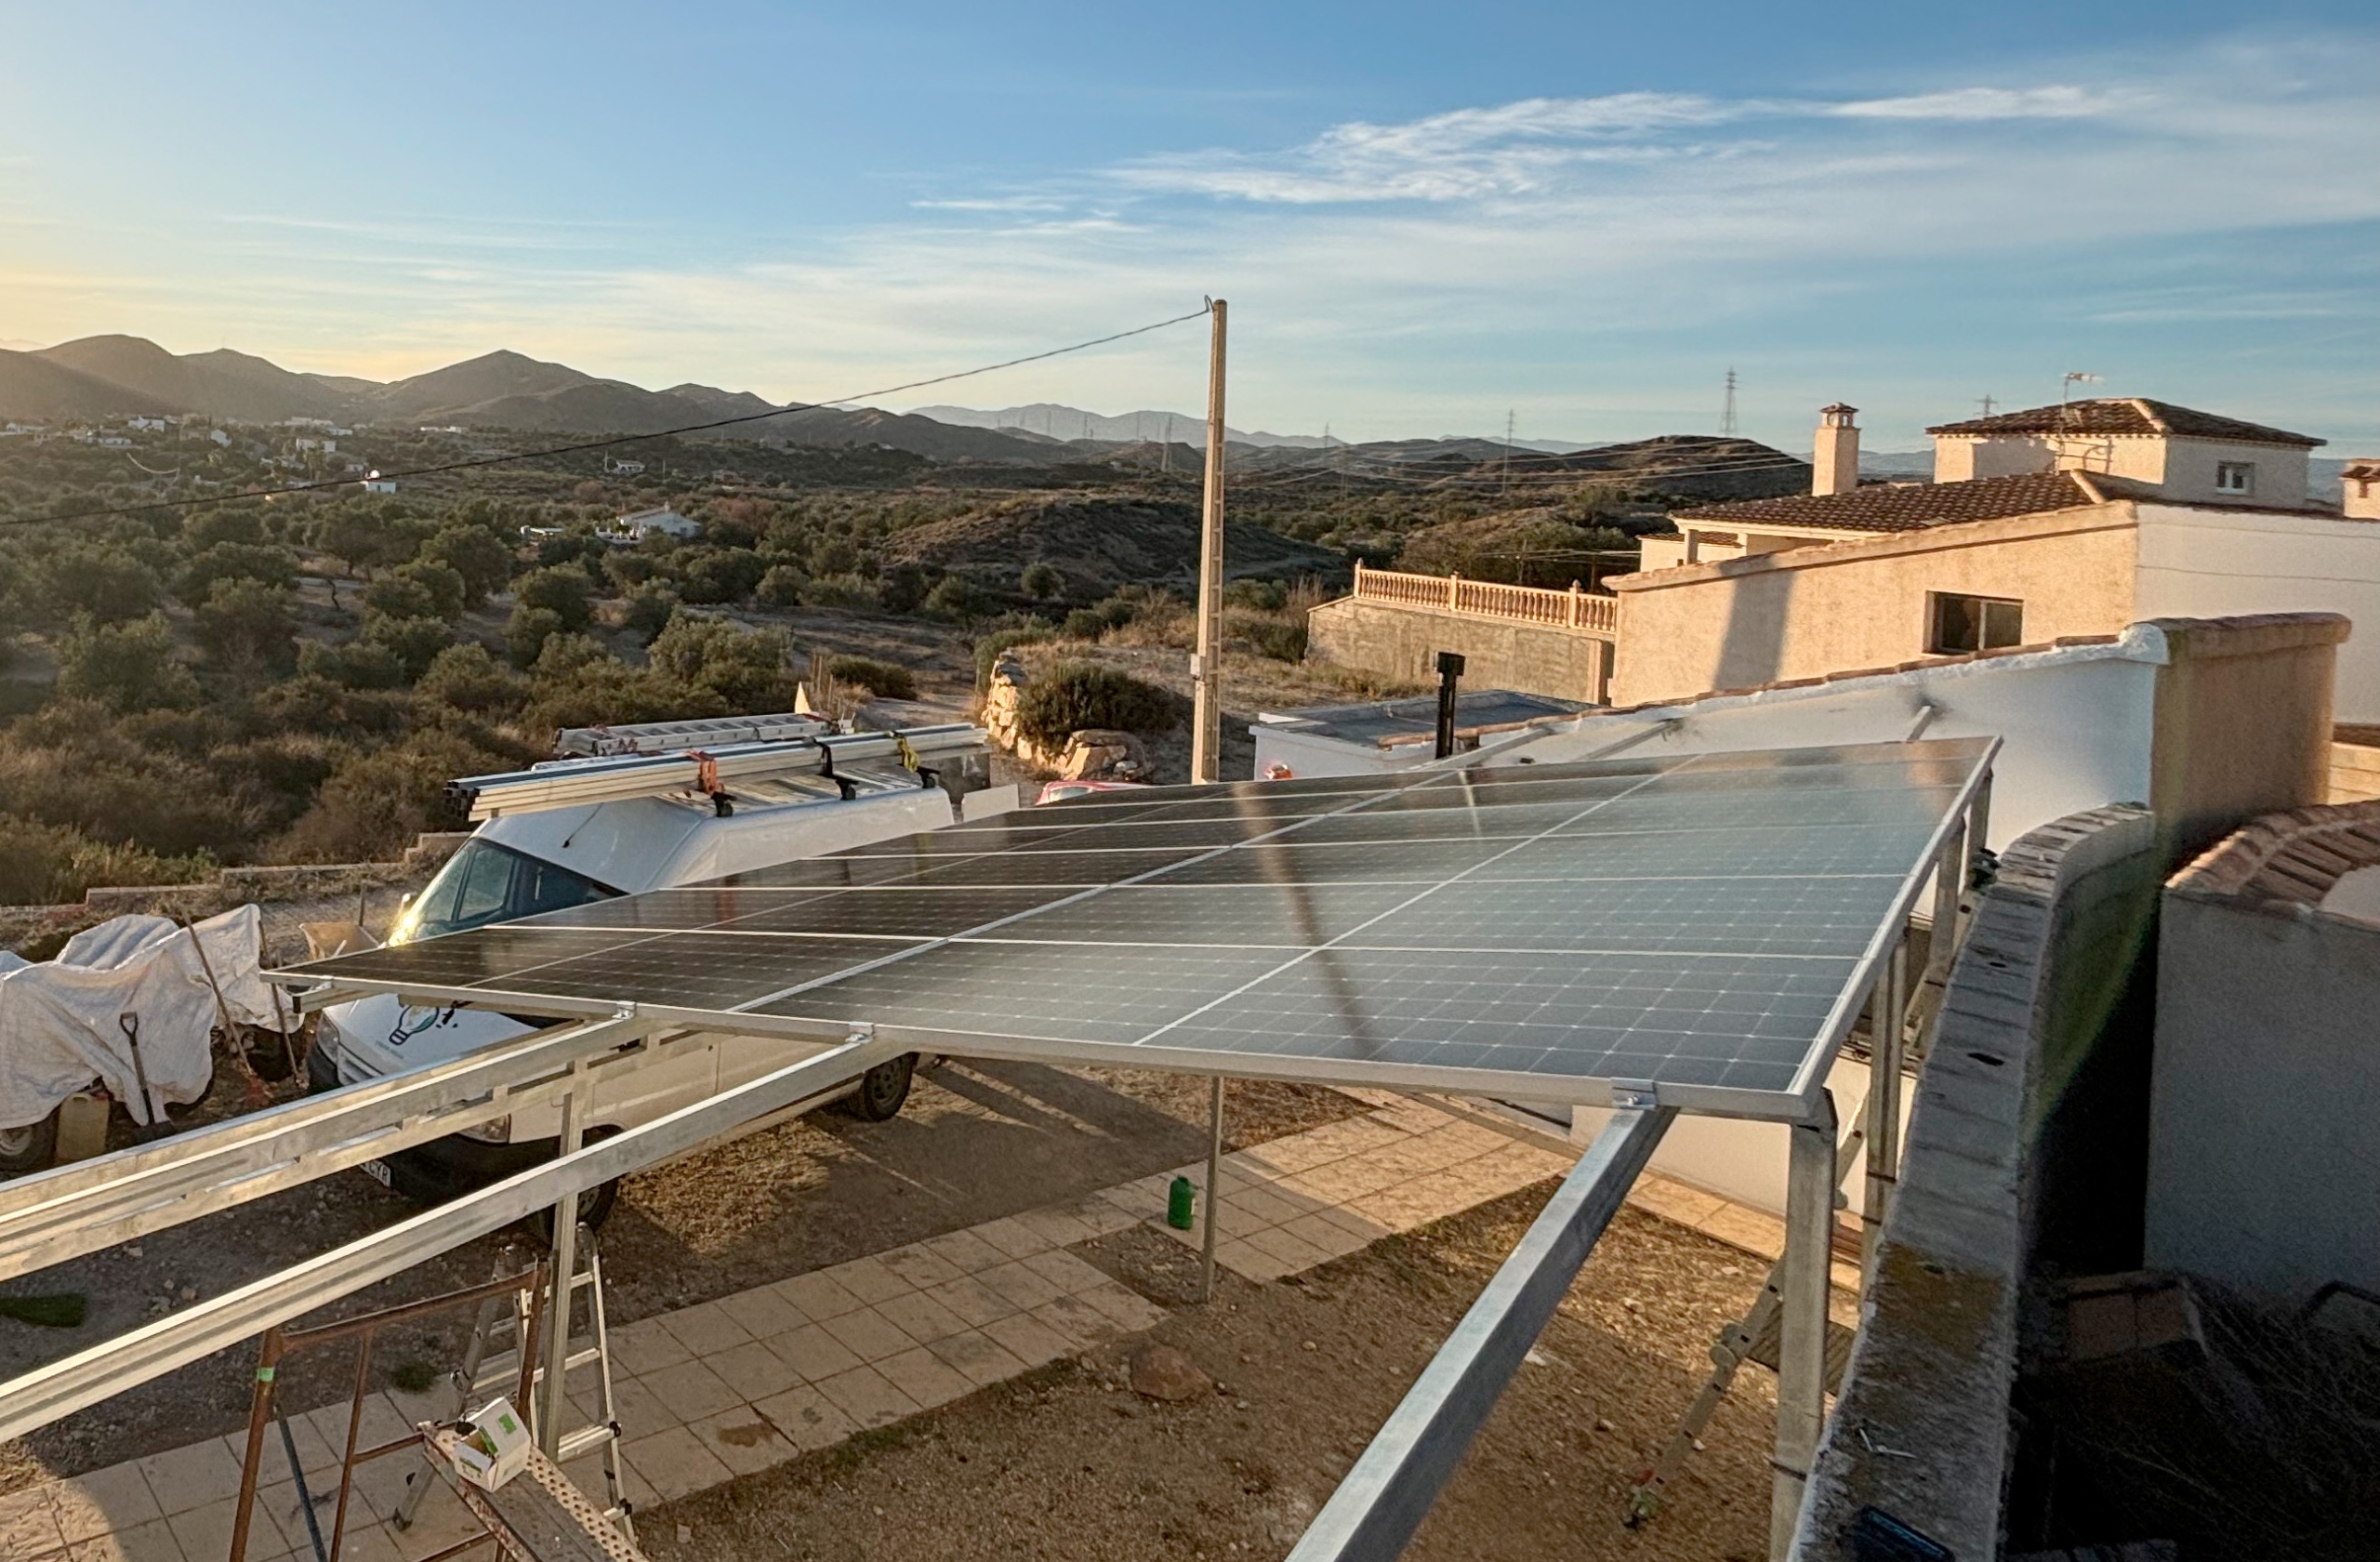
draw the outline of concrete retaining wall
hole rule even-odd
[[[2051,1213],[2079,1196],[2067,1149],[2106,1098],[2092,1074],[2150,946],[2163,864],[2151,815],[2136,808],[2108,807],[2071,816],[2030,833],[2010,846],[1954,968],[1938,1032],[1913,1092],[1900,1192],[1886,1226],[1874,1284],[1862,1302],[1862,1327],[1821,1449],[1792,1555],[1803,1562],[1853,1562],[1852,1525],[1861,1509],[1873,1505],[1965,1559],[1999,1556],[2004,1485],[2011,1456],[2010,1394],[2017,1372],[2017,1300]]]
[[[1419,607],[1343,598],[1321,604],[1309,613],[1309,658],[1416,682],[1435,683],[1436,652],[1452,650],[1467,658],[1463,684],[1473,688],[1499,688],[1600,704],[1606,701],[1611,677],[1611,640],[1587,631],[1514,622]]]
[[[49,906],[0,906],[0,947],[13,948],[65,935],[120,915],[144,914],[203,918],[239,905],[312,899],[426,879],[469,838],[469,831],[423,834],[403,858],[386,862],[243,867],[223,869],[211,879],[186,884],[94,888],[80,901]]]

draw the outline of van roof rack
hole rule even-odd
[[[526,770],[460,778],[448,782],[446,793],[474,821],[546,809],[678,794],[707,795],[723,815],[739,788],[814,775],[837,783],[847,799],[856,793],[852,778],[837,767],[886,761],[915,774],[919,786],[933,786],[941,779],[934,760],[986,753],[989,740],[985,730],[964,722],[882,732],[800,737],[781,742],[737,743],[664,753],[575,758],[550,761]]]
[[[562,754],[584,757],[658,754],[693,748],[708,748],[739,744],[781,742],[830,734],[832,722],[814,715],[799,711],[756,715],[562,728],[555,746]]]

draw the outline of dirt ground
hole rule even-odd
[[[1207,1083],[1165,1074],[951,1062],[922,1075],[900,1117],[874,1125],[828,1110],[628,1179],[603,1239],[612,1318],[622,1323],[1154,1173],[1201,1158],[1207,1143]],[[80,1329],[39,1329],[0,1318],[0,1378],[18,1374],[411,1216],[416,1207],[351,1172],[6,1283],[7,1294],[83,1293],[90,1310]],[[74,1475],[244,1425],[256,1347],[244,1344],[0,1448],[0,1491],[48,1475]],[[475,1242],[327,1310],[313,1322],[469,1285],[535,1261],[536,1245],[518,1229]],[[1363,1111],[1362,1105],[1322,1087],[1234,1081],[1226,1092],[1227,1137],[1236,1147]],[[282,1374],[293,1410],[345,1398],[350,1387],[351,1357],[339,1348],[293,1359]],[[390,1332],[377,1356],[381,1379],[410,1363],[444,1369],[459,1357],[469,1320],[460,1318],[432,1331]],[[238,1076],[221,1065],[210,1098],[177,1119],[211,1120],[236,1111],[245,1098]]]
[[[988,1389],[942,1409],[637,1516],[641,1543],[660,1562],[751,1562],[755,1559],[1038,1558],[1051,1562],[1283,1556],[1550,1194],[1550,1182],[1280,1283],[1257,1287],[1225,1275],[1210,1307],[1181,1310],[1151,1337],[1187,1351],[1217,1386],[1181,1404],[1143,1399],[1125,1383],[1130,1340]],[[1565,1557],[1749,1562],[1765,1555],[1774,1395],[1767,1373],[1745,1372],[1652,1522],[1636,1530],[1621,1525],[1633,1478],[1696,1392],[1715,1330],[1750,1302],[1761,1280],[1757,1261],[1679,1227],[1623,1210],[1407,1553],[1418,1562]],[[1133,1230],[1072,1250],[1161,1303],[1180,1304],[1194,1258],[1164,1237]]]

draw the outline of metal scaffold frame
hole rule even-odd
[[[900,1052],[899,1044],[860,1032],[836,1046],[642,1126],[623,1132],[330,1251],[0,1384],[0,1439],[18,1436],[416,1265],[446,1251],[549,1208],[565,1223],[574,1222],[576,1195],[699,1146],[755,1118],[830,1099],[847,1082]],[[548,1378],[547,1393],[561,1393],[561,1374]],[[573,1082],[580,1092],[588,1085],[583,1070]]]

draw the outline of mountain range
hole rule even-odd
[[[686,382],[656,391],[504,350],[393,382],[291,371],[263,358],[226,349],[178,356],[142,338],[107,334],[45,348],[0,348],[0,417],[43,421],[191,413],[239,422],[276,422],[296,418],[469,426],[552,432],[652,433],[713,419],[753,418],[720,435],[783,439],[807,444],[881,443],[942,459],[1050,460],[1053,445],[1169,443],[1202,450],[1206,422],[1195,415],[1150,409],[1108,416],[1052,402],[990,409],[935,404],[900,415],[875,409],[808,409],[770,417],[776,404],[756,394]],[[1342,439],[1230,429],[1229,443],[1252,448],[1315,451],[1344,447]],[[1567,453],[1576,443],[1520,441],[1514,449]]]
[[[911,412],[948,425],[985,428],[1014,433],[1036,433],[1051,439],[1135,443],[1162,441],[1204,450],[1206,428],[1204,416],[1146,408],[1117,415],[1102,415],[1063,404],[1035,403],[991,410],[943,404],[916,407]],[[1226,444],[1316,450],[1345,447],[1352,442],[1325,435],[1301,435],[1243,430],[1226,425]],[[1579,442],[1515,441],[1513,449],[1558,454],[1580,449]]]
[[[808,444],[884,444],[941,459],[1048,461],[1053,442],[1039,435],[963,427],[873,409],[807,409],[773,414],[777,405],[755,394],[689,383],[655,391],[504,350],[390,383],[286,370],[264,359],[227,349],[178,356],[139,337],[102,335],[31,351],[0,351],[0,417],[41,421],[146,414],[193,414],[242,422],[274,422],[295,417],[487,427],[552,432],[652,433],[709,420],[750,417],[754,421],[719,431],[723,436],[764,437]]]

